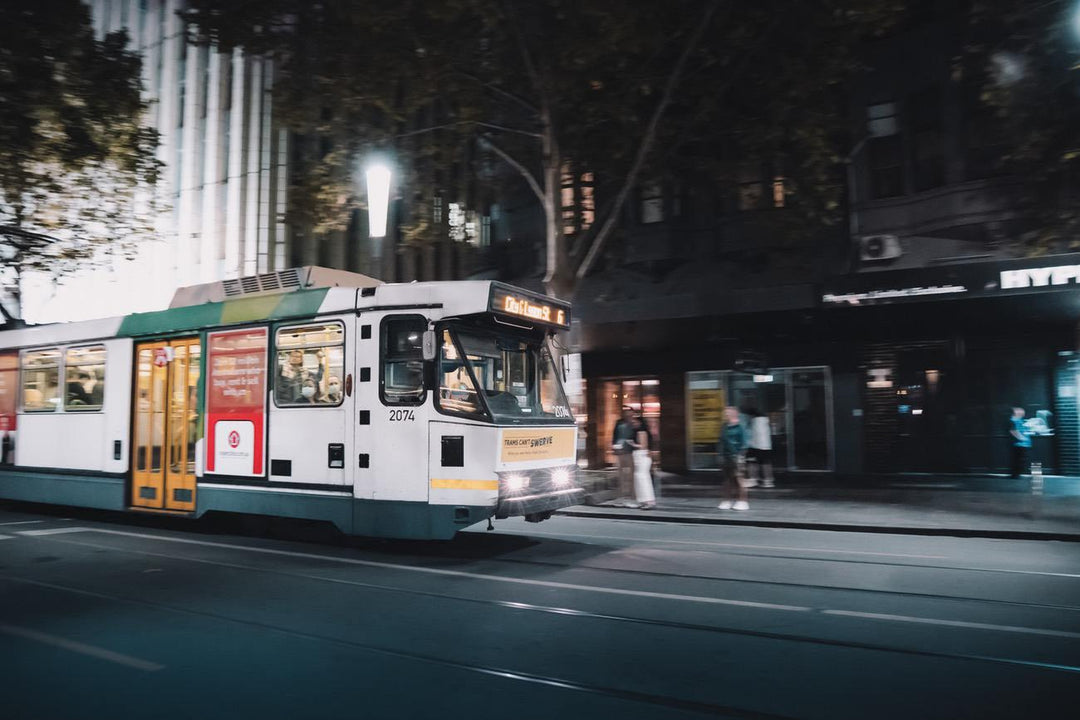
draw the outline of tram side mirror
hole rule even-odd
[[[435,361],[437,353],[436,334],[434,330],[428,329],[423,333],[422,340],[422,357],[425,362]]]
[[[559,357],[560,363],[560,368],[562,377],[562,381],[564,385],[568,382],[568,356],[564,355]]]

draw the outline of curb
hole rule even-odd
[[[986,530],[955,528],[916,527],[863,525],[848,523],[817,523],[793,521],[759,520],[750,519],[738,520],[688,515],[684,516],[619,512],[599,512],[584,510],[559,509],[554,514],[572,517],[595,518],[685,524],[743,526],[883,534],[1025,540],[1080,542],[1080,532],[1072,533],[1030,531]]]

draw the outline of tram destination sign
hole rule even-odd
[[[565,330],[570,329],[570,305],[551,298],[503,286],[493,284],[489,308],[493,313],[527,320],[535,323],[554,327]]]

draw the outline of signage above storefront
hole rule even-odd
[[[823,307],[858,306],[957,299],[1002,297],[1008,295],[1071,291],[1080,289],[1080,253],[1041,258],[990,262],[975,262],[935,265],[918,268],[847,274],[827,281],[820,297]]]
[[[1024,288],[1033,288],[1073,284],[1080,281],[1080,265],[1064,265],[1062,266],[1031,268],[1026,268],[1014,270],[1004,270],[1000,272],[1000,289],[1005,290]]]

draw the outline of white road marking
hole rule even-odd
[[[82,532],[93,529],[92,528],[70,527],[65,528],[56,528],[37,530],[14,531],[19,535],[32,536],[43,536],[63,534]]]
[[[671,540],[655,538],[629,537],[568,532],[564,533],[552,533],[530,529],[526,529],[524,534],[564,539],[578,537],[668,544],[699,545],[717,547],[726,547],[748,549],[761,549],[803,552],[813,552],[907,558],[916,559],[948,559],[947,556],[935,555],[888,553],[883,552],[861,551],[821,548],[804,548],[785,546],[776,546],[749,544],[726,543],[707,541]],[[503,534],[511,534],[506,531],[499,531]]]
[[[10,535],[6,535],[0,534],[0,540],[13,539],[15,539],[15,536]]]
[[[865,612],[836,610],[823,610],[821,614],[870,619],[924,624],[972,629],[978,629],[1076,639],[1080,639],[1080,633],[1064,631],[1034,628],[959,621]]]
[[[73,527],[61,531],[66,533],[89,532],[235,550],[290,557],[442,576],[463,577],[478,580],[616,595],[672,600],[705,604],[756,608],[782,611],[807,612],[813,608],[799,606],[729,599],[593,586],[523,578],[517,578],[436,568],[430,568],[299,552],[170,537],[87,527]],[[43,534],[47,531],[27,531],[22,534]],[[58,531],[47,534],[60,534]]]
[[[81,654],[93,657],[147,672],[153,672],[165,669],[163,665],[95,646],[86,644],[49,634],[21,627],[0,624],[0,632],[50,645]]]
[[[44,522],[43,520],[33,520],[29,521],[24,521],[8,522],[0,523],[0,526],[9,526],[31,524],[38,524]]]

